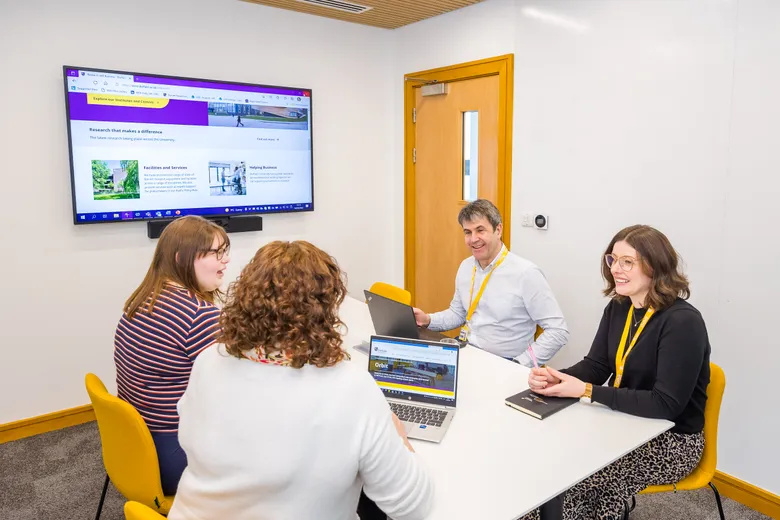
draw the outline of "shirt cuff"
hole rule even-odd
[[[533,368],[533,364],[531,359],[527,352],[523,352],[523,353],[515,357],[514,360],[515,361],[520,364],[528,368]]]
[[[441,330],[439,320],[437,315],[440,313],[431,313],[433,314],[429,314],[430,318],[430,322],[427,327],[430,330],[435,331],[439,331]]]

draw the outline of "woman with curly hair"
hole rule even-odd
[[[334,259],[308,242],[274,242],[262,247],[231,286],[221,319],[222,332],[217,347],[203,352],[195,363],[187,390],[177,406],[181,417],[179,436],[189,462],[180,484],[169,519],[213,518],[354,520],[361,489],[395,520],[423,519],[432,506],[432,484],[406,438],[402,424],[393,416],[382,393],[366,370],[347,362],[349,356],[342,348],[343,325],[337,313],[347,293],[342,272]]]

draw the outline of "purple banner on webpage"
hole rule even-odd
[[[167,99],[167,104],[160,108],[150,108],[117,106],[102,104],[88,104],[86,93],[69,93],[70,120],[76,120],[139,123],[208,126],[208,104],[203,102]]]
[[[304,91],[300,90],[232,84],[228,83],[218,83],[202,81],[169,78],[165,78],[150,76],[144,76],[134,75],[133,82],[140,83],[191,87],[236,91],[246,92],[267,93],[291,96],[304,96]]]

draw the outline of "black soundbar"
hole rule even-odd
[[[214,222],[224,228],[226,232],[233,233],[255,231],[263,231],[262,223],[263,221],[261,216],[232,216],[228,217],[205,217],[210,221]],[[159,238],[164,229],[176,219],[165,219],[163,220],[155,220],[147,222],[147,227],[148,237],[152,239]]]

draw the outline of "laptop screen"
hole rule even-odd
[[[456,346],[424,341],[372,336],[371,341],[369,361],[369,371],[386,396],[395,398],[447,406],[456,406],[457,370],[459,350]]]

